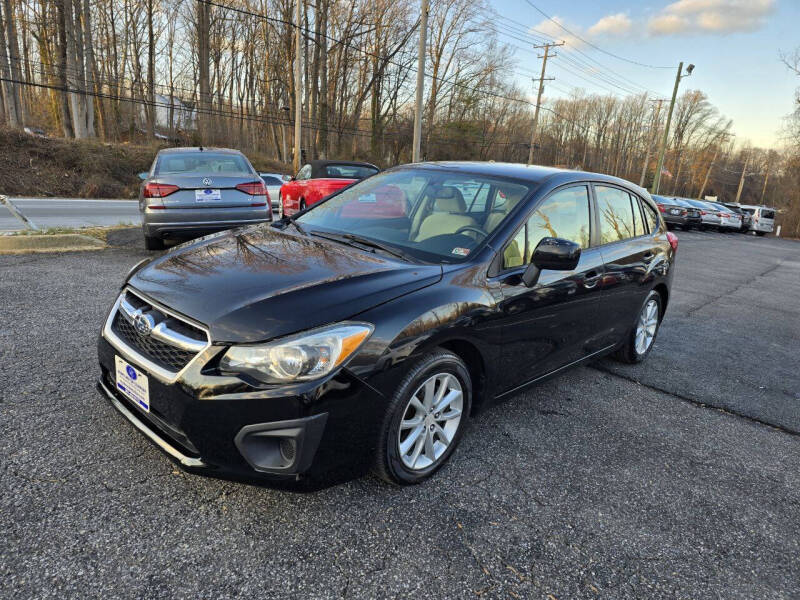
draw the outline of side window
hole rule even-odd
[[[638,197],[631,194],[631,198],[634,221],[634,235],[638,237],[643,235],[647,232],[644,226],[642,214],[642,209],[640,205],[640,201]]]
[[[307,164],[302,167],[298,173],[296,177],[297,180],[306,180],[310,178],[311,172],[311,165]]]
[[[641,202],[644,214],[646,223],[647,223],[649,232],[652,233],[656,231],[659,228],[658,217],[655,211],[651,208],[649,204],[645,202]]]
[[[588,248],[590,241],[590,220],[588,187],[584,186],[576,186],[560,190],[554,193],[541,203],[506,247],[504,251],[504,268],[516,267],[530,262],[534,249],[544,237],[554,237],[569,240],[577,243],[583,248]]]
[[[601,244],[611,243],[634,237],[635,233],[634,220],[630,195],[621,189],[597,185],[595,189],[599,215]]]

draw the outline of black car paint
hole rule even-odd
[[[186,244],[137,269],[125,285],[208,327],[214,344],[171,385],[152,378],[151,411],[162,423],[140,412],[136,415],[173,443],[179,439],[171,428],[186,436],[207,465],[199,471],[228,478],[279,482],[297,479],[314,488],[362,474],[372,462],[378,430],[391,396],[414,359],[437,347],[444,347],[462,356],[474,380],[476,408],[493,399],[500,399],[565,368],[613,351],[631,331],[640,306],[652,288],[662,292],[666,308],[675,257],[661,219],[657,231],[635,239],[585,249],[573,271],[544,271],[531,289],[520,282],[526,266],[503,271],[499,259],[503,246],[538,203],[559,187],[585,181],[614,185],[638,195],[659,213],[645,191],[621,180],[603,175],[538,168],[522,174],[539,185],[463,263],[438,265],[416,264],[302,234],[293,228],[249,227]],[[346,319],[372,323],[376,327],[370,339],[344,367],[320,381],[274,386],[220,373],[215,367],[228,344],[263,341]],[[327,413],[327,422],[310,468],[305,473],[257,474],[239,452],[233,439],[243,426],[296,419]],[[477,172],[522,179],[519,169],[500,164],[433,164],[414,167]],[[98,352],[104,377],[113,390],[114,349],[101,335]],[[598,217],[592,202],[592,243],[598,244]]]

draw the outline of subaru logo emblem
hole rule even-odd
[[[207,178],[203,178],[202,182],[204,186],[208,187],[209,186],[213,183],[212,182],[211,178],[205,177]]]
[[[140,313],[136,313],[133,319],[133,324],[136,331],[143,336],[148,336],[152,330],[155,324],[153,317],[148,314]]]

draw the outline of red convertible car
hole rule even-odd
[[[369,163],[331,160],[316,160],[304,165],[291,180],[283,184],[280,191],[280,209],[281,215],[292,215],[318,202],[338,190],[378,172],[378,167]]]

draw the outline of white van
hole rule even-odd
[[[762,206],[742,205],[741,209],[752,215],[749,231],[754,231],[757,235],[762,236],[766,233],[772,233],[774,228],[775,209]]]

